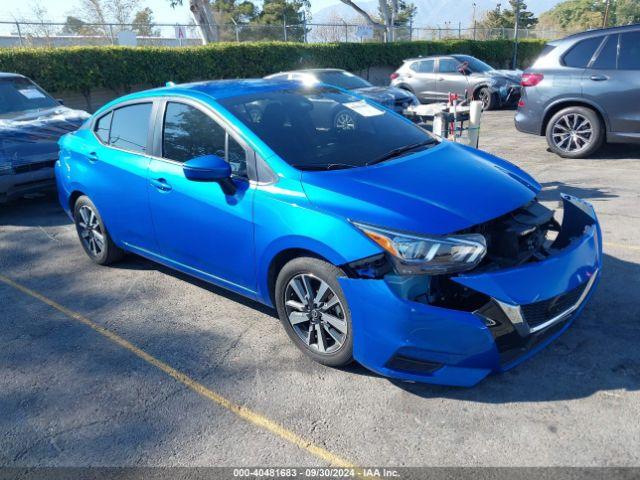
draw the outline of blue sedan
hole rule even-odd
[[[516,166],[483,152],[438,139],[390,110],[336,87],[283,80],[234,80],[177,85],[128,95],[103,106],[79,131],[63,136],[56,174],[61,205],[74,221],[84,251],[98,264],[111,264],[129,251],[274,307],[292,342],[313,359],[328,366],[343,366],[355,360],[381,375],[407,380],[452,385],[473,385],[490,373],[507,370],[546,346],[570,325],[593,292],[601,266],[602,246],[599,224],[591,204],[565,194],[561,222],[536,199],[541,185]],[[343,127],[334,118],[347,111],[355,121]]]

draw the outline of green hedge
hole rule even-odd
[[[506,40],[482,41],[463,40],[401,42],[387,44],[371,43],[311,44],[272,42],[250,43],[223,43],[197,47],[170,48],[166,47],[78,47],[22,49],[22,48],[0,49],[0,71],[17,72],[31,77],[43,87],[51,92],[74,91],[88,95],[93,88],[108,88],[120,92],[129,91],[133,86],[142,84],[161,85],[168,81],[182,82],[206,79],[260,77],[274,72],[305,67],[334,67],[357,71],[376,66],[398,67],[405,58],[431,54],[464,53],[473,55],[497,67],[506,67],[511,61],[513,44]],[[528,66],[544,45],[544,41],[523,41],[519,48],[520,65]]]

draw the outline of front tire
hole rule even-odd
[[[602,146],[605,134],[603,124],[595,111],[585,107],[572,106],[559,111],[552,117],[547,125],[546,132],[547,143],[552,151],[562,157],[579,159],[588,157]]]
[[[112,240],[96,207],[90,199],[86,196],[80,196],[77,200],[74,206],[74,220],[79,239],[85,251],[91,260],[100,265],[109,265],[121,259],[124,255],[124,251],[116,246]]]
[[[495,93],[491,92],[489,88],[483,87],[477,92],[476,96],[478,100],[482,102],[483,110],[487,111],[490,110],[495,110],[498,106],[499,101],[497,96]]]
[[[349,306],[337,278],[345,275],[342,270],[327,262],[312,257],[302,257],[289,261],[278,274],[275,287],[275,302],[279,317],[287,333],[296,346],[316,362],[329,366],[338,367],[347,365],[353,361],[353,333]]]

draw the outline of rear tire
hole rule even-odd
[[[287,333],[295,345],[308,356],[317,362],[328,366],[337,367],[345,366],[353,361],[353,333],[349,306],[337,278],[345,275],[343,271],[335,266],[320,259],[309,257],[301,257],[292,260],[285,265],[279,273],[275,285],[275,302],[279,317]]]
[[[124,251],[115,245],[96,207],[88,197],[83,195],[78,198],[74,206],[74,220],[80,243],[91,260],[100,265],[109,265],[122,259],[124,255]]]
[[[483,110],[487,111],[489,110],[493,110],[497,108],[499,103],[497,95],[495,93],[491,92],[489,88],[483,86],[476,94],[476,99],[482,102],[483,106]]]
[[[546,137],[548,145],[553,152],[564,158],[572,158],[576,159],[585,158],[597,151],[603,145],[605,134],[604,127],[597,113],[588,107],[572,106],[559,111],[549,121],[546,128]]]

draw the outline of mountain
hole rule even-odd
[[[460,22],[463,28],[472,25],[473,9],[472,5],[476,2],[476,19],[480,19],[484,11],[495,8],[497,0],[409,0],[417,6],[417,13],[413,26],[422,27],[444,27],[445,22],[450,22],[451,27],[457,27]],[[342,18],[348,21],[357,16],[356,12],[348,6],[339,2],[332,4],[313,12],[312,22],[317,23],[327,22],[334,18]],[[538,15],[550,9],[562,0],[529,0],[527,4],[529,10]],[[355,2],[370,13],[377,14],[378,1],[374,0],[360,1]],[[503,7],[509,6],[508,0],[501,0]]]

